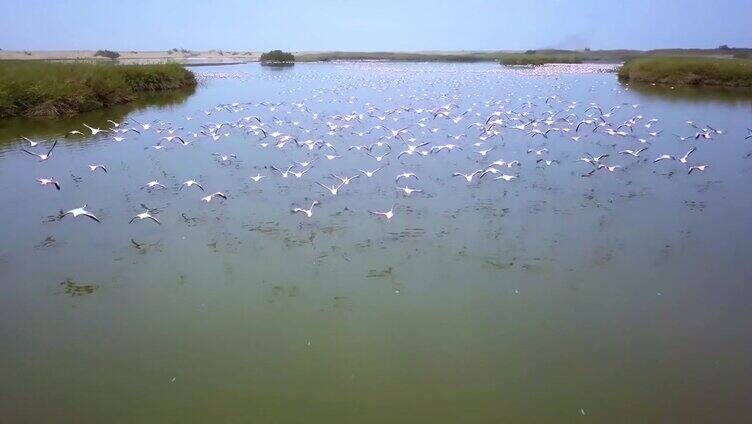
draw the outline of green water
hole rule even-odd
[[[193,95],[178,95],[59,121],[0,121],[0,214],[0,422],[533,422],[746,422],[752,419],[752,317],[750,279],[752,273],[751,144],[744,140],[752,108],[746,98],[625,89],[612,73],[532,75],[489,64],[311,64],[278,69],[249,65],[197,69],[206,76]],[[486,160],[473,152],[479,131],[468,126],[500,108],[539,115],[572,103],[580,116],[592,101],[606,108],[629,102],[609,120],[619,123],[639,113],[646,119],[658,118],[662,133],[639,160],[615,153],[640,144],[596,133],[577,143],[555,133],[544,139],[505,128]],[[259,138],[232,127],[218,144],[203,136],[186,148],[174,143],[160,152],[150,148],[161,136],[151,131],[117,142],[104,137],[63,137],[68,131],[133,116],[141,122],[160,121],[186,135],[208,122],[234,122],[246,115],[258,115],[269,129],[333,143],[342,158],[328,162],[325,150],[259,148]],[[357,133],[380,123],[395,128],[410,126],[417,141],[448,144],[447,134],[467,133],[463,151],[397,159],[399,142],[383,164],[347,146],[378,141],[378,130],[362,137],[343,131],[330,135],[326,122],[352,111],[365,115],[350,125]],[[470,171],[499,158],[522,161],[517,180],[507,183],[486,179],[470,184],[450,174]],[[334,172],[350,175],[388,163],[374,178],[357,178],[334,198],[314,184]],[[699,147],[692,158],[712,165],[706,172],[688,175],[680,163],[651,163],[661,152],[681,155],[691,146]],[[610,162],[626,169],[582,179],[588,165],[573,162],[585,152],[611,154]],[[51,160],[41,163],[20,151],[22,137],[59,139]],[[711,141],[679,141],[670,134],[690,134],[686,119],[724,130]],[[303,179],[282,178],[267,167],[320,157]],[[225,191],[228,201],[205,204],[195,188],[178,190],[180,183],[193,177],[210,191]],[[458,123],[413,111],[447,104],[468,112]],[[426,191],[406,198],[394,190],[394,176],[408,169],[421,177],[406,184]],[[49,223],[47,217],[85,204],[102,222],[69,217]],[[143,203],[158,210],[161,223],[129,222]],[[541,168],[527,149],[544,147],[561,165]],[[289,210],[320,200],[310,220]],[[384,210],[397,204],[392,221],[377,220],[367,210]],[[38,186],[36,177],[57,176],[63,190]],[[244,112],[216,111],[215,105],[250,102]],[[149,192],[141,186],[156,178],[168,188]],[[401,106],[413,108],[379,121],[378,115]],[[230,164],[219,164],[214,152],[239,156]],[[88,172],[87,164],[107,164],[108,174]],[[554,93],[563,103],[553,106],[544,100]],[[256,184],[247,178],[258,173],[269,177]],[[258,102],[283,102],[272,110]],[[274,118],[300,123],[275,125]],[[292,104],[304,103],[311,114]]]

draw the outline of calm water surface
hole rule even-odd
[[[58,121],[0,121],[0,368],[0,422],[749,422],[752,418],[752,213],[752,143],[743,139],[752,120],[749,98],[730,94],[623,86],[612,73],[506,71],[494,64],[441,64],[337,63],[276,69],[250,65],[196,69],[203,81],[194,93],[166,95],[142,103]],[[188,140],[205,123],[233,122],[251,114],[260,117],[267,130],[333,143],[341,159],[325,160],[331,150],[261,147],[266,140],[225,125],[219,143],[202,136],[186,148],[174,142],[161,151],[152,149],[162,135],[151,130],[116,143],[110,136],[63,137],[68,131],[133,118],[177,131]],[[641,114],[632,139],[583,130],[579,142],[571,141],[574,131],[542,137],[507,128],[484,144],[496,148],[484,159],[475,152],[480,130],[470,126],[501,110],[536,118],[570,107],[575,125],[591,103],[616,110],[606,120],[617,124]],[[411,129],[418,142],[461,144],[463,150],[396,159],[403,143],[392,139],[393,152],[381,162],[347,146],[376,142],[383,131],[357,136],[377,124]],[[522,166],[503,170],[520,178],[508,183],[487,177],[469,184],[451,174],[483,168],[496,159],[519,160]],[[51,160],[41,163],[20,151],[20,136],[59,141]],[[334,198],[314,182],[334,183],[329,173],[349,174],[386,165],[374,178],[357,178]],[[590,165],[574,162],[586,153],[611,155],[603,161],[624,168],[583,178]],[[283,179],[268,167],[319,157],[304,177]],[[705,172],[688,174],[679,161],[651,162],[662,153],[680,156],[695,145],[691,162],[711,164]],[[686,120],[724,130],[710,140],[679,140],[671,134],[694,134]],[[177,189],[187,179],[199,180],[208,192],[225,191],[228,201],[202,203],[200,189]],[[421,178],[399,182],[425,191],[406,198],[393,188],[396,174],[410,170]],[[103,222],[54,216],[85,203]],[[159,209],[160,226],[146,221],[127,224],[143,205]],[[544,167],[526,150],[543,148],[561,164]],[[351,112],[364,115],[333,131],[325,124]],[[61,191],[38,185],[34,179],[51,175],[61,180]],[[386,223],[366,211],[388,209],[395,203],[395,217]],[[289,210],[320,200],[311,219]],[[451,104],[454,121],[423,111]],[[617,154],[618,150],[647,147],[639,158]],[[149,191],[142,187],[156,178],[168,189]],[[106,164],[109,173],[90,173],[87,164]],[[238,155],[235,161],[221,164],[213,153]],[[249,103],[245,109],[214,107],[234,102]],[[257,184],[248,178],[259,173],[268,177]],[[446,137],[465,133],[458,142]]]

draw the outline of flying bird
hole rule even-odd
[[[95,221],[101,222],[95,215],[90,212],[86,210],[87,205],[85,204],[81,207],[72,209],[68,211],[61,215],[61,219],[67,215],[71,215],[75,218],[81,216],[89,217]]]
[[[47,185],[53,185],[58,191],[60,190],[60,186],[59,182],[52,178],[38,178],[36,181],[40,183],[40,185],[44,186]]]
[[[40,154],[34,153],[25,149],[20,149],[24,152],[30,155],[38,157],[40,162],[48,160],[51,156],[52,152],[55,147],[57,143],[57,141],[55,141],[46,154]]]
[[[140,220],[148,219],[152,220],[158,224],[161,225],[161,223],[157,218],[150,214],[148,210],[146,211],[138,214],[133,217],[129,222],[129,224],[135,222],[133,221],[137,219]]]
[[[318,203],[318,201],[313,201],[309,209],[305,209],[298,207],[292,209],[292,213],[304,213],[308,218],[312,217],[314,205],[315,207]]]
[[[387,211],[382,212],[380,211],[373,211],[369,210],[370,213],[377,216],[383,216],[388,222],[394,215],[394,204],[391,209]]]

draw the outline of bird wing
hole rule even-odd
[[[38,157],[41,157],[41,155],[31,152],[25,149],[22,149],[20,150],[30,155]]]
[[[91,218],[92,219],[98,222],[101,222],[96,216],[89,212],[87,212],[85,211],[83,215],[84,215]]]

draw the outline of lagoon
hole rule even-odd
[[[752,102],[747,97],[708,91],[659,90],[620,83],[616,74],[590,64],[508,70],[494,63],[342,63],[300,63],[276,69],[253,64],[193,69],[200,83],[194,92],[53,121],[18,119],[0,122],[0,213],[5,218],[0,230],[0,411],[7,422],[461,422],[662,422],[699,421],[742,422],[752,419],[747,395],[752,392],[751,219],[752,144],[745,140]],[[563,133],[544,138],[507,128],[487,143],[495,148],[485,160],[474,152],[480,131],[470,126],[501,110],[538,118],[571,106],[580,119],[590,104],[617,108],[608,121],[621,122],[642,114],[634,139],[585,130],[579,143]],[[164,135],[148,131],[117,143],[109,137],[64,137],[83,122],[106,129],[106,120],[152,122],[186,136],[207,123],[233,122],[257,115],[269,129],[334,144],[341,159],[325,160],[326,149],[260,147],[265,139],[225,125],[219,143],[202,136],[186,148],[174,143],[159,151],[150,148]],[[461,133],[463,150],[396,159],[402,143],[395,139],[385,168],[372,178],[357,178],[334,199],[314,183],[333,173],[351,174],[382,165],[348,146],[378,141],[381,131],[357,136],[377,125],[411,129],[416,140],[442,146]],[[510,184],[489,179],[469,184],[451,173],[471,171],[499,159],[521,161]],[[22,152],[21,138],[59,140],[53,158],[42,164]],[[586,153],[606,154],[624,170],[581,177],[590,165],[575,162]],[[682,155],[694,145],[693,159],[711,164],[707,172],[689,174],[679,161],[652,163],[660,153]],[[283,179],[269,168],[318,157],[303,179]],[[227,202],[200,203],[201,192],[178,188],[189,177],[202,181],[208,191],[225,190]],[[394,190],[394,176],[408,169],[421,177],[408,183],[425,191],[407,198]],[[710,140],[682,141],[673,136],[694,133],[687,120],[724,130]],[[128,222],[143,203],[157,209],[162,225]],[[54,216],[85,203],[103,223]],[[545,148],[560,166],[542,167],[528,150]],[[344,130],[332,130],[325,124],[350,113],[362,116]],[[458,121],[415,112],[448,105]],[[649,148],[640,159],[617,154],[620,149],[640,147],[643,136]],[[367,210],[384,210],[396,203],[395,217],[389,223],[370,215]],[[39,186],[34,179],[45,176],[60,178],[61,191]],[[311,220],[289,211],[321,200]],[[108,174],[90,174],[87,164],[107,163]],[[142,185],[156,178],[168,189],[148,191]],[[236,154],[238,159],[220,163],[212,153]],[[257,184],[248,179],[258,173],[268,176]],[[659,120],[651,130],[643,127],[652,117]]]

